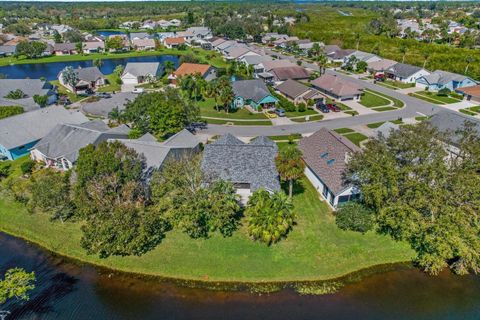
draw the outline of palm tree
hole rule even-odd
[[[319,67],[320,75],[324,74],[326,69],[325,67],[328,61],[328,60],[326,56],[327,55],[321,54],[317,57],[317,64]]]
[[[281,180],[289,182],[289,198],[291,198],[293,194],[293,182],[301,177],[304,171],[305,166],[302,160],[302,153],[297,147],[292,145],[280,151],[277,156],[275,160],[277,169],[279,172]]]
[[[169,74],[174,71],[175,67],[173,62],[168,60],[164,62],[164,68],[166,73]]]
[[[219,112],[217,100],[217,94],[216,85],[216,81],[212,81],[212,82],[207,83],[204,89],[204,93],[205,97],[209,98],[213,98],[215,103],[215,109]]]
[[[358,52],[359,48],[360,40],[361,38],[360,33],[356,32],[358,33],[355,33],[356,49]]]
[[[466,59],[467,64],[464,72],[465,76],[467,74],[469,67],[470,64],[476,60],[471,56],[467,56]]]
[[[253,239],[262,241],[269,245],[278,241],[287,234],[292,227],[294,223],[295,216],[291,199],[286,196],[284,192],[278,191],[272,194],[264,189],[259,189],[253,193],[249,200],[245,213],[248,225],[247,229],[249,234]]]
[[[321,48],[319,43],[317,42],[315,42],[312,46],[312,52],[315,56],[316,58],[321,52]]]
[[[424,59],[423,68],[425,68],[429,57],[430,57],[430,53],[429,52],[425,50],[425,51],[422,52],[422,55]]]
[[[402,63],[406,62],[405,61],[405,59],[408,49],[403,43],[399,48],[399,50],[402,54]]]

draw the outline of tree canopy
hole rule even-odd
[[[28,292],[34,289],[35,276],[34,272],[28,273],[24,269],[18,268],[14,268],[6,271],[5,275],[3,280],[0,280],[0,304],[5,303],[8,299],[13,298],[24,300],[28,300],[29,298]]]
[[[447,266],[455,272],[462,274],[472,271],[476,273],[480,270],[480,226],[478,216],[480,205],[480,140],[468,124],[454,153],[445,147],[452,144],[451,135],[440,133],[428,124],[424,123],[416,126],[403,126],[388,137],[370,140],[362,153],[355,154],[349,163],[347,176],[362,192],[365,205],[373,209],[380,232],[391,235],[394,239],[407,241],[417,253],[416,261],[423,269],[432,274],[437,274]]]

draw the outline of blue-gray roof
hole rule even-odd
[[[232,87],[235,95],[235,97],[241,97],[247,100],[252,100],[256,102],[260,101],[264,98],[270,95],[270,92],[267,87],[263,81],[259,79],[253,80],[244,80],[236,81],[232,83]]]
[[[237,184],[249,184],[252,192],[258,189],[263,188],[274,191],[280,189],[279,175],[275,165],[275,159],[278,150],[276,145],[269,139],[265,137],[260,137],[247,144],[239,140],[230,134],[226,134],[215,142],[205,146],[202,162],[202,169],[209,178],[216,179],[222,179]]]

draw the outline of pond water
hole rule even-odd
[[[92,266],[75,264],[60,257],[55,257],[36,246],[4,234],[0,233],[0,275],[9,268],[17,266],[36,273],[38,286],[31,292],[30,300],[26,302],[10,301],[0,308],[12,312],[5,320],[14,319],[168,319],[273,319],[277,320],[284,319],[480,319],[480,277],[472,276],[458,277],[446,272],[437,277],[430,277],[414,269],[405,268],[368,277],[361,281],[344,287],[334,294],[318,296],[301,296],[289,289],[276,293],[259,295],[246,292],[227,292],[185,288],[161,281],[139,279],[132,276],[116,274],[98,270]]]
[[[89,67],[93,66],[93,60],[88,60],[86,61],[52,62],[52,63],[24,64],[19,64],[0,67],[0,74],[6,75],[7,79],[22,79],[29,78],[34,79],[44,77],[49,81],[57,79],[59,72],[63,70],[66,66],[71,66],[74,68],[83,67]],[[147,56],[123,58],[107,59],[102,60],[103,64],[100,68],[103,74],[108,74],[112,73],[116,66],[121,65],[125,66],[127,62],[159,62],[162,64],[166,61],[173,61],[177,68],[180,60],[177,56],[167,55],[159,55],[157,56]]]
[[[125,32],[121,31],[113,30],[115,31],[107,30],[98,30],[100,31],[96,31],[95,33],[106,38],[107,38],[112,35],[119,35],[126,34]]]

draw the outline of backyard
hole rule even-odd
[[[236,281],[257,282],[272,281],[321,280],[335,278],[358,270],[376,265],[407,261],[413,257],[414,253],[406,243],[396,242],[389,237],[369,232],[365,234],[341,230],[336,226],[334,217],[328,206],[319,199],[319,195],[306,179],[302,179],[295,189],[294,201],[297,223],[287,238],[272,246],[252,241],[246,234],[244,225],[240,227],[233,236],[225,238],[215,235],[208,239],[193,240],[183,233],[176,231],[169,232],[161,244],[152,251],[142,256],[114,257],[103,259],[87,254],[80,246],[81,231],[79,223],[51,221],[49,215],[42,213],[32,214],[22,205],[11,200],[4,194],[0,194],[0,229],[5,232],[29,240],[57,253],[91,263],[123,271],[182,279],[213,281]],[[25,158],[13,162],[15,170],[19,175],[18,167]]]

